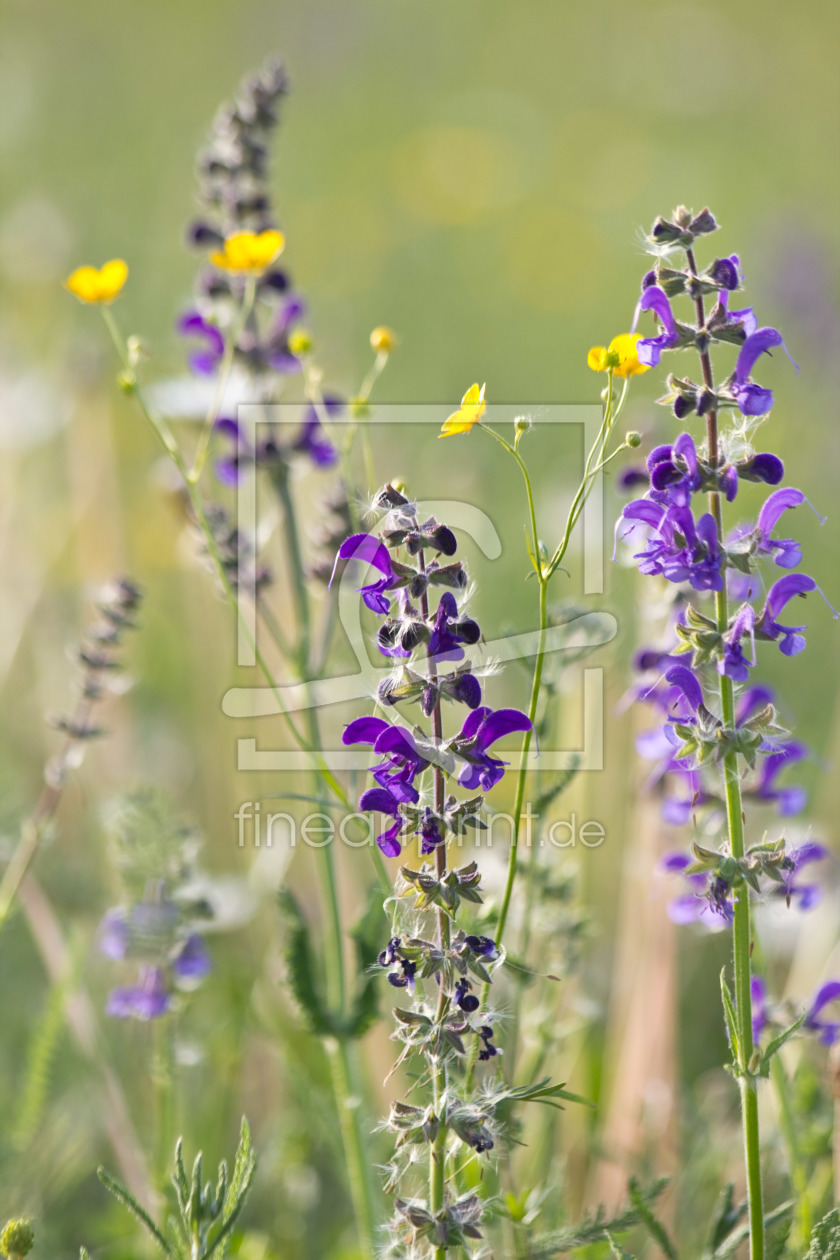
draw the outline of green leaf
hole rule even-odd
[[[516,1101],[538,1101],[550,1103],[557,1099],[573,1102],[595,1109],[597,1104],[582,1096],[565,1090],[564,1084],[550,1085],[550,1078],[546,1077],[541,1081],[531,1085],[514,1087],[506,1091],[506,1097]]]
[[[602,1204],[575,1226],[534,1239],[530,1247],[531,1260],[547,1260],[560,1255],[566,1255],[590,1244],[606,1241],[609,1235],[617,1235],[635,1227],[643,1221],[637,1206],[629,1202],[608,1217]],[[668,1178],[659,1178],[646,1188],[636,1187],[637,1198],[645,1210],[650,1211],[650,1206],[662,1193],[668,1184]]]
[[[308,1023],[310,1030],[317,1035],[326,1036],[334,1033],[332,1021],[319,992],[315,979],[316,969],[307,925],[296,900],[290,890],[283,888],[278,893],[279,906],[287,927],[287,938],[284,954],[290,988]]]
[[[641,1187],[635,1178],[631,1178],[628,1184],[628,1190],[631,1203],[639,1215],[640,1222],[646,1229],[668,1260],[678,1260],[676,1251],[663,1225],[658,1220],[648,1202]]]
[[[148,1214],[136,1200],[125,1186],[100,1166],[97,1170],[97,1175],[104,1186],[118,1201],[140,1221],[160,1248],[170,1257],[175,1255],[170,1245]]]
[[[610,1233],[606,1233],[605,1236],[610,1245],[611,1253],[617,1260],[635,1260],[634,1256],[619,1246]]]
[[[840,1208],[834,1208],[813,1229],[810,1241],[810,1248],[804,1260],[840,1260]]]
[[[734,1183],[730,1182],[721,1190],[708,1230],[702,1260],[715,1260],[721,1245],[744,1218],[748,1210],[748,1204],[746,1198],[736,1205],[734,1201]]]
[[[790,1038],[794,1036],[804,1023],[806,1016],[804,1011],[800,1017],[770,1041],[762,1053],[759,1072],[761,1076],[768,1078],[772,1059]]]
[[[713,1254],[713,1260],[726,1260],[735,1255],[742,1243],[748,1240],[750,1235],[750,1227],[748,1221],[732,1233],[721,1243]],[[776,1225],[787,1219],[792,1213],[796,1205],[794,1201],[787,1201],[764,1215],[765,1230],[768,1231]]]
[[[733,999],[726,979],[725,968],[722,968],[720,977],[721,992],[726,1023],[733,1055],[736,1062],[740,1062],[740,1040],[738,1030],[737,1017]]]

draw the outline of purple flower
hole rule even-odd
[[[755,664],[754,638],[755,622],[755,612],[749,604],[744,603],[736,614],[729,629],[724,636],[724,657],[717,662],[718,672],[737,682],[747,682],[749,677],[749,668]],[[740,640],[747,636],[753,641],[753,661],[748,661],[744,655]]]
[[[792,849],[786,854],[784,864],[785,876],[782,884],[775,890],[777,896],[784,897],[788,905],[795,900],[800,910],[809,910],[819,903],[822,893],[819,883],[800,883],[798,877],[803,867],[813,862],[821,861],[828,857],[828,850],[821,844],[815,841],[807,841]]]
[[[734,371],[729,382],[730,390],[744,416],[765,415],[771,410],[773,403],[773,391],[751,382],[752,368],[760,356],[774,347],[785,345],[779,332],[771,327],[763,327],[754,331],[747,338],[740,350]]]
[[[177,324],[177,330],[180,334],[198,339],[204,342],[203,348],[192,352],[188,361],[192,370],[200,375],[212,375],[216,370],[224,354],[225,342],[222,334],[216,325],[207,320],[196,310],[190,310],[180,317]]]
[[[487,750],[499,739],[513,732],[523,732],[531,729],[532,723],[526,715],[515,709],[492,710],[484,705],[468,715],[458,736],[450,742],[450,747],[466,763],[459,773],[459,784],[469,790],[479,789],[489,791],[503,776],[506,763],[491,756]]]
[[[768,592],[763,609],[755,622],[755,633],[758,638],[769,641],[779,641],[780,650],[787,656],[793,656],[805,649],[806,641],[801,633],[807,626],[785,626],[777,621],[777,617],[784,607],[796,596],[804,596],[813,591],[818,591],[836,619],[840,614],[830,605],[814,580],[805,574],[789,574],[775,582]]]
[[[356,559],[371,565],[383,575],[381,579],[358,588],[367,607],[381,616],[389,613],[390,603],[385,593],[394,587],[396,580],[388,548],[375,537],[367,534],[355,534],[340,545],[336,560],[336,566],[339,559]],[[331,586],[335,572],[335,568],[330,582]]]
[[[481,636],[480,626],[469,617],[459,617],[459,612],[455,598],[450,592],[445,592],[440,599],[428,647],[428,652],[438,660],[458,661],[465,657],[461,644],[473,645],[479,641]]]
[[[137,984],[113,990],[109,996],[106,1008],[106,1014],[119,1018],[134,1018],[144,1020],[158,1018],[166,1014],[171,1006],[171,996],[166,983],[164,969],[160,967],[143,967]]]
[[[318,411],[313,404],[305,414],[301,429],[291,445],[291,450],[306,455],[316,467],[325,468],[334,466],[338,457],[336,449],[324,434]],[[325,397],[323,401],[323,408],[329,417],[342,412],[344,405],[343,400],[336,397]]]
[[[840,981],[834,980],[825,983],[819,989],[806,1013],[804,1027],[819,1034],[820,1041],[826,1045],[832,1045],[840,1035],[840,1018],[829,1020],[823,1018],[823,1010],[832,1003],[840,1002]]]
[[[206,978],[212,969],[210,956],[203,938],[199,933],[192,933],[186,938],[172,961],[172,970],[177,979],[186,982],[197,983]]]
[[[690,507],[684,506],[663,506],[649,499],[638,499],[626,505],[622,513],[623,519],[632,521],[631,529],[639,522],[651,530],[645,550],[635,554],[640,572],[647,575],[660,575],[675,583],[688,581],[695,590],[723,590],[723,553],[719,545],[716,524],[710,513],[706,513],[695,523]]]
[[[491,961],[495,961],[499,956],[499,952],[494,940],[484,936],[469,935],[465,937],[465,943],[475,955],[486,958]]]
[[[804,745],[796,741],[788,741],[761,758],[758,780],[750,793],[757,801],[775,805],[779,814],[783,816],[794,816],[803,810],[807,800],[805,791],[800,786],[776,787],[776,780],[784,768],[806,758],[809,752]]]
[[[646,311],[653,311],[665,331],[653,338],[643,338],[637,344],[636,348],[639,362],[650,367],[658,365],[663,351],[673,348],[681,344],[682,336],[677,327],[667,295],[658,285],[654,284],[645,288],[637,305],[633,325],[634,331],[640,314]]]
[[[244,467],[250,466],[270,468],[279,464],[288,464],[295,455],[304,454],[318,467],[330,467],[338,457],[330,442],[324,437],[316,410],[311,406],[305,414],[301,429],[291,441],[281,442],[272,427],[269,435],[252,446],[239,422],[230,418],[220,418],[215,422],[214,431],[229,441],[230,451],[217,461],[215,466],[217,478],[225,485],[236,486],[239,482]],[[324,405],[330,413],[340,409],[343,404],[337,399],[332,399]]]
[[[752,1016],[752,1031],[753,1043],[757,1044],[764,1029],[768,1026],[769,1020],[767,1008],[767,1001],[766,986],[761,976],[753,975],[750,982],[750,989]]]
[[[689,433],[682,433],[671,446],[659,446],[650,453],[647,463],[650,474],[650,483],[652,490],[660,493],[666,501],[678,506],[684,507],[691,503],[691,496],[702,486],[702,477],[699,472],[695,444]]]
[[[724,290],[731,291],[740,287],[742,280],[739,256],[734,254],[728,257],[716,259],[708,269],[709,278]]]
[[[342,738],[344,744],[367,743],[371,744],[375,753],[385,756],[385,760],[373,769],[373,776],[377,783],[389,793],[397,803],[404,801],[417,802],[420,794],[414,786],[414,778],[429,766],[429,761],[418,752],[412,733],[404,728],[393,725],[381,718],[371,716],[355,719],[345,728]]]
[[[392,826],[381,833],[377,838],[376,842],[385,856],[392,857],[398,856],[401,851],[401,846],[398,836],[402,828],[403,820],[399,813],[399,803],[388,789],[380,787],[369,789],[363,793],[359,801],[359,809],[363,812],[379,812],[391,817],[395,820]]]
[[[304,314],[306,308],[303,300],[297,297],[290,297],[277,312],[275,321],[268,339],[263,349],[263,354],[267,365],[275,371],[285,374],[295,374],[301,370],[301,360],[290,352],[288,340],[292,325]]]
[[[683,852],[673,851],[664,855],[659,864],[660,869],[666,872],[681,875],[688,891],[669,902],[668,915],[675,924],[683,925],[701,920],[708,928],[718,929],[733,922],[734,914],[730,885],[714,872],[685,874],[686,870],[693,862],[692,856]]]
[[[772,485],[778,485],[784,477],[784,466],[780,458],[774,454],[766,452],[756,454],[737,467],[738,476],[746,480],[763,482]]]
[[[796,488],[786,487],[769,495],[758,516],[757,529],[760,539],[758,550],[765,554],[775,555],[775,561],[780,567],[794,568],[801,562],[802,556],[801,545],[794,539],[773,539],[772,532],[784,512],[799,506],[804,502],[815,511],[804,494]],[[826,519],[815,512],[823,525]]]
[[[421,853],[427,855],[431,853],[443,843],[444,839],[437,819],[431,810],[427,807],[421,816],[414,834],[419,834],[421,838]]]

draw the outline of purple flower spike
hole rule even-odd
[[[196,310],[187,311],[177,322],[177,331],[182,335],[199,339],[204,342],[204,348],[193,352],[189,358],[189,364],[193,371],[200,375],[212,375],[216,370],[224,354],[225,345],[224,338],[218,327],[207,320]]]
[[[356,559],[369,564],[384,575],[380,580],[358,588],[367,607],[381,616],[388,613],[390,604],[385,592],[392,588],[395,578],[389,553],[387,547],[372,535],[358,534],[350,537],[340,546],[336,560],[336,566],[339,559]],[[330,581],[331,587],[335,574],[335,566]]]
[[[837,1008],[838,1018],[833,1020],[827,1020],[822,1017],[823,1010],[832,1003],[840,1003],[840,981],[834,980],[826,983],[819,989],[806,1013],[804,1027],[819,1034],[820,1041],[826,1045],[832,1045],[840,1035],[840,1007]]]
[[[163,969],[158,967],[149,967],[142,970],[137,985],[114,989],[109,996],[106,1013],[117,1018],[132,1018],[147,1020],[161,1017],[169,1011],[171,1004],[170,994],[167,988]]]
[[[679,344],[680,337],[667,295],[662,288],[654,284],[645,288],[637,305],[632,328],[635,329],[640,313],[652,310],[664,328],[664,332],[656,337],[640,339],[636,348],[639,362],[648,366],[658,366],[662,352]]]

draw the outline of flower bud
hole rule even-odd
[[[117,376],[117,383],[120,390],[127,395],[131,395],[136,391],[137,385],[137,380],[134,371],[130,369],[125,369]]]
[[[390,354],[396,348],[397,340],[395,333],[389,328],[385,326],[378,326],[370,333],[370,343],[373,350],[379,354]]]
[[[517,449],[521,439],[532,427],[533,423],[531,418],[527,416],[518,416],[514,421],[515,447]]]
[[[34,1245],[34,1232],[30,1220],[23,1218],[9,1220],[0,1235],[0,1253],[10,1258],[23,1257],[27,1255]]]
[[[640,446],[642,441],[641,434],[636,431],[628,431],[625,438],[625,443],[630,448],[636,448]]]
[[[288,340],[289,350],[294,356],[299,357],[311,353],[314,343],[312,336],[306,329],[297,329],[290,334]]]
[[[151,357],[151,348],[148,342],[137,336],[131,335],[127,341],[127,347],[129,362],[132,368]]]

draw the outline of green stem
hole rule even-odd
[[[751,1260],[764,1260],[764,1209],[759,1137],[757,1082],[751,1071],[753,1048],[751,997],[751,913],[748,885],[743,880],[735,891],[733,933],[733,970],[739,1041],[738,1065],[749,1212]],[[730,851],[734,858],[741,859],[745,853],[744,819],[738,755],[734,750],[724,756],[722,767]],[[736,726],[734,689],[732,681],[727,675],[720,675],[721,718],[724,730],[734,730]],[[715,469],[719,462],[719,444],[717,414],[713,409],[707,416],[708,462]],[[724,571],[723,589],[715,594],[715,607],[718,633],[723,634],[728,630],[729,613]],[[719,491],[712,490],[709,495],[709,505],[716,524],[718,539],[723,539],[722,503]],[[709,392],[715,390],[710,356],[707,349],[699,353],[704,383]],[[694,303],[698,330],[705,327],[704,301],[699,294]],[[685,252],[691,275],[697,274],[693,252],[689,247]]]
[[[154,1036],[153,1078],[156,1098],[157,1123],[155,1172],[159,1194],[165,1195],[169,1187],[170,1162],[174,1145],[176,1124],[175,1105],[174,1058],[174,1033],[171,1014],[155,1021]]]

